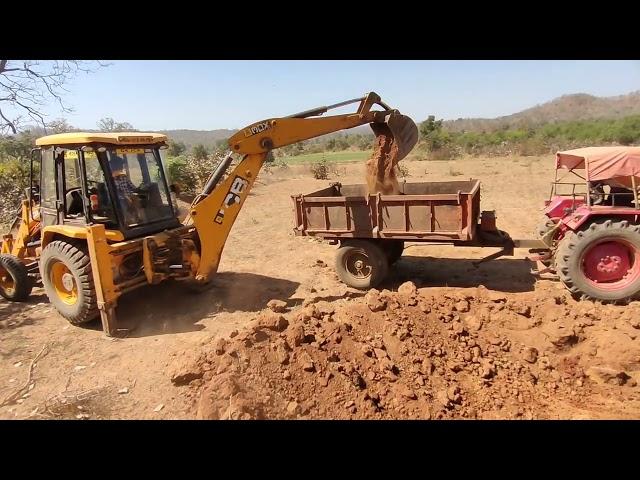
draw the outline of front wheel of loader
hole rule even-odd
[[[351,240],[343,243],[336,253],[336,271],[340,279],[346,284],[354,288],[361,289],[366,289],[373,288],[380,284],[387,276],[389,271],[389,258],[382,248],[377,244],[373,242],[364,240]]]
[[[28,275],[27,269],[20,261],[17,257],[7,254],[0,254],[0,296],[10,301],[18,302],[27,300],[31,292],[33,285],[32,279]]]
[[[606,302],[625,303],[635,297],[640,291],[640,226],[630,224],[626,221],[613,222],[611,219],[598,223],[592,223],[586,230],[567,234],[560,242],[555,255],[556,271],[561,281],[574,296],[586,299],[593,299]]]
[[[84,324],[96,318],[99,314],[91,264],[89,256],[84,250],[64,241],[54,241],[47,245],[43,250],[40,261],[40,266],[42,282],[49,299],[59,313],[74,325]]]

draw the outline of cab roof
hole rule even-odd
[[[68,145],[77,144],[102,143],[117,145],[146,144],[159,144],[167,141],[167,136],[159,133],[133,132],[72,132],[45,136],[37,139],[36,146]]]
[[[590,181],[594,181],[611,179],[617,177],[627,177],[634,176],[640,178],[640,147],[636,146],[612,146],[608,147],[590,147],[558,152],[556,154],[556,168],[565,168],[569,170],[578,169],[586,169],[586,179]]]

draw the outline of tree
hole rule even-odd
[[[11,133],[15,135],[22,124],[28,118],[34,121],[39,125],[46,128],[44,107],[52,101],[56,101],[63,112],[73,111],[63,103],[62,97],[68,90],[64,87],[80,72],[89,73],[95,71],[90,67],[94,62],[67,60],[42,61],[32,60],[0,60],[0,134]],[[100,62],[95,62],[102,67],[107,65]]]
[[[438,150],[451,143],[451,138],[448,132],[442,130],[443,119],[435,121],[435,116],[431,115],[428,119],[421,123],[419,128],[420,134],[430,151]]]
[[[348,141],[343,137],[340,137],[335,140],[334,148],[336,151],[340,151],[348,149],[350,145]]]
[[[20,200],[24,197],[24,190],[28,185],[29,181],[30,167],[29,159],[31,150],[33,146],[34,137],[27,133],[22,133],[15,136],[0,138],[0,229],[4,230],[3,225],[5,226],[14,220],[20,204]]]
[[[107,132],[128,131],[135,131],[135,129],[130,123],[126,122],[116,122],[112,117],[106,117],[101,119],[97,122],[98,130]]]
[[[64,133],[73,131],[75,128],[68,124],[67,119],[57,119],[50,122],[46,125],[47,130],[52,134]]]
[[[373,143],[371,139],[372,138],[362,137],[358,142],[356,145],[360,150],[367,150],[371,148],[372,148]]]
[[[443,121],[441,120],[436,121],[434,115],[430,115],[427,120],[421,123],[419,130],[421,136],[425,139],[434,132],[441,130]]]
[[[192,154],[195,158],[197,160],[206,160],[209,154],[209,153],[207,149],[204,145],[200,144],[193,146]]]
[[[186,145],[182,142],[178,142],[171,140],[169,142],[168,155],[172,157],[177,157],[179,156],[186,151]]]

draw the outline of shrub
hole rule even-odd
[[[330,168],[328,162],[323,158],[321,161],[313,163],[310,165],[311,172],[314,178],[320,180],[325,180],[329,178]]]

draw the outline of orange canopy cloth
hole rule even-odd
[[[611,179],[615,177],[627,177],[631,176],[640,177],[640,147],[633,147],[618,146],[614,147],[590,147],[559,152],[556,155],[556,168],[579,169],[586,169],[586,179],[589,181],[594,181]]]

